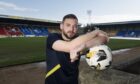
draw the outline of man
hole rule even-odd
[[[47,39],[47,49],[46,53],[47,55],[46,61],[47,65],[47,72],[46,77],[45,84],[78,84],[78,75],[79,71],[78,68],[80,57],[77,53],[87,48],[89,48],[93,46],[105,43],[108,41],[108,38],[105,32],[98,30],[93,31],[80,36],[77,36],[77,31],[78,21],[77,17],[73,14],[69,14],[65,16],[64,17],[62,23],[60,24],[61,34],[55,33],[50,34]]]

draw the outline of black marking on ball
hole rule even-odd
[[[108,65],[104,67],[108,67],[107,68],[111,66],[112,62],[110,60],[109,65]]]
[[[97,61],[101,61],[107,58],[106,54],[104,50],[98,50],[100,51],[96,54],[100,57],[99,58]]]
[[[99,70],[101,66],[100,63],[98,63],[97,68]]]

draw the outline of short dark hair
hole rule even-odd
[[[63,21],[62,22],[66,21],[64,20],[70,18],[72,19],[76,19],[78,22],[78,17],[77,19],[76,15],[72,14],[68,14],[63,17]]]

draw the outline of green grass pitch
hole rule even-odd
[[[0,67],[10,66],[13,65],[29,63],[43,61],[46,59],[45,52],[46,41],[46,37],[29,37],[31,38],[23,37],[18,37],[14,38],[0,38]],[[136,47],[140,46],[140,40],[125,40],[111,39],[109,43],[108,44],[109,47],[113,50],[115,50],[125,48]]]
[[[0,38],[0,67],[12,65],[21,64],[35,62],[41,61],[45,60],[45,49],[46,37],[36,37],[26,38],[26,37],[24,38],[20,37],[22,38],[18,37],[20,38]]]

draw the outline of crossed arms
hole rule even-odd
[[[71,54],[70,55],[71,62],[73,62],[78,59],[78,57],[77,53],[85,49],[86,48],[88,48],[93,47],[93,46],[107,43],[109,39],[108,38],[107,34],[104,32],[100,30],[97,30],[90,32],[80,36],[70,41],[68,41],[58,40],[53,43],[52,48],[57,51],[67,52]]]

